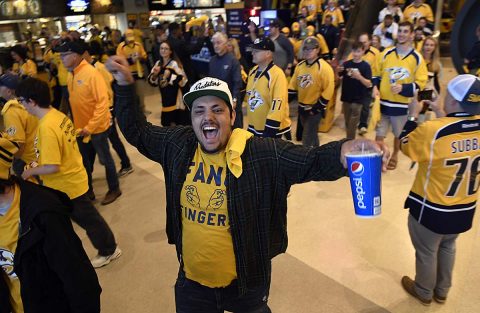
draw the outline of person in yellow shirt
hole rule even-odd
[[[16,313],[31,312],[69,313],[78,312],[100,312],[100,297],[101,289],[95,271],[90,263],[81,243],[72,226],[69,215],[72,205],[64,193],[20,179],[10,174],[12,157],[18,147],[5,133],[0,133],[0,204],[0,291],[0,312]]]
[[[280,138],[285,134],[290,133],[290,128],[291,122],[289,118],[288,93],[287,89],[288,83],[284,72],[277,66],[273,62],[273,53],[276,47],[270,38],[266,37],[262,39],[258,39],[251,45],[253,58],[253,62],[257,64],[250,72],[248,77],[245,100],[247,108],[247,116],[249,121],[248,130],[256,136],[263,137]]]
[[[17,101],[15,91],[19,82],[19,77],[16,75],[8,73],[0,76],[0,97],[1,97],[8,101],[2,106],[1,113],[4,123],[5,130],[19,146],[18,152],[15,155],[15,159],[13,163],[13,168],[16,175],[21,175],[25,165],[30,164],[36,160],[36,155],[34,149],[34,142],[38,126],[38,119],[28,113],[22,105]]]
[[[68,71],[63,64],[60,57],[60,53],[54,50],[61,43],[61,39],[57,40],[53,40],[52,43],[51,48],[46,51],[44,55],[44,60],[46,68],[50,71],[51,75],[55,76],[57,85],[60,90],[59,102],[54,99],[54,108],[56,103],[60,102],[59,107],[55,107],[67,115],[71,114],[71,111],[69,101],[67,82]],[[56,95],[55,91],[53,95]]]
[[[10,53],[15,63],[13,64],[12,71],[16,74],[22,77],[28,77],[26,76],[36,77],[37,73],[37,66],[34,61],[28,58],[27,53],[27,49],[19,45],[18,45],[11,48]]]
[[[86,230],[88,236],[94,247],[98,250],[98,254],[92,261],[92,265],[97,268],[108,264],[119,257],[122,253],[115,242],[115,238],[109,226],[98,212],[87,195],[89,187],[87,174],[82,162],[82,157],[80,153],[76,138],[76,130],[71,120],[59,111],[51,107],[48,90],[48,85],[44,82],[37,79],[30,78],[21,82],[18,87],[19,93],[19,99],[26,108],[28,112],[39,119],[39,126],[37,136],[36,149],[38,156],[38,166],[26,169],[22,175],[23,180],[38,174],[44,185],[63,192],[71,199],[73,206],[71,217],[77,224]]]
[[[429,4],[426,4],[424,0],[414,0],[412,4],[411,4],[405,8],[403,13],[404,17],[404,21],[410,21],[413,25],[417,25],[419,18],[425,17],[430,25],[433,25],[434,19],[433,12]],[[429,27],[432,28],[434,27]]]
[[[135,85],[139,99],[140,108],[144,113],[148,113],[145,109],[144,96],[143,98],[144,91],[146,87],[145,76],[143,64],[147,59],[147,54],[143,47],[143,45],[135,40],[135,33],[133,29],[127,29],[125,32],[125,41],[119,44],[116,50],[116,55],[123,56],[129,61],[130,69],[135,79]]]
[[[320,16],[319,20],[321,20],[321,15],[323,11],[322,6],[322,1],[320,0],[301,0],[298,6],[298,14],[302,14],[302,8],[306,7],[308,11],[308,15],[306,17],[307,21],[311,22],[315,22]]]
[[[327,16],[331,16],[332,18],[332,25],[339,28],[344,28],[344,19],[343,14],[341,10],[338,6],[337,0],[329,0],[327,8],[326,8],[324,14],[323,12],[322,24],[325,24],[325,17]]]
[[[118,177],[114,161],[110,152],[108,140],[108,135],[110,131],[111,121],[110,106],[107,87],[101,73],[90,64],[84,60],[82,56],[86,49],[85,43],[78,41],[67,41],[58,47],[56,51],[60,52],[63,64],[70,72],[67,82],[70,97],[70,101],[75,129],[79,138],[77,139],[89,180],[89,198],[95,198],[92,186],[93,158],[92,156],[95,152],[99,157],[100,161],[105,167],[108,186],[108,191],[101,203],[103,205],[107,205],[115,201],[121,194]]]
[[[301,62],[297,65],[289,85],[289,101],[294,95],[298,95],[298,100],[299,106],[298,110],[300,119],[303,126],[302,143],[305,146],[319,146],[318,129],[322,116],[324,115],[326,106],[332,97],[335,89],[334,72],[330,65],[319,57],[320,49],[320,44],[316,37],[312,36],[305,39],[302,46],[305,60]]]

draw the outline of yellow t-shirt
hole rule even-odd
[[[18,63],[14,63],[12,67],[12,71],[19,74],[20,75],[24,76],[23,75],[27,76],[36,77],[37,73],[37,67],[36,63],[29,59],[28,59],[21,65]]]
[[[236,270],[236,265],[227,207],[227,198],[225,182],[227,167],[226,155],[224,151],[216,154],[208,154],[203,152],[199,145],[194,156],[181,192],[183,261],[186,277],[208,287],[226,287],[237,277]]]
[[[4,106],[1,113],[4,119],[5,131],[12,137],[14,142],[25,144],[25,148],[24,152],[20,158],[28,164],[36,160],[36,156],[34,148],[34,142],[38,127],[38,119],[34,116],[29,114],[23,106],[15,99],[8,101]]]
[[[10,302],[14,313],[23,313],[23,306],[20,293],[20,282],[14,270],[14,266],[13,262],[19,234],[20,210],[20,189],[15,185],[15,193],[13,201],[5,216],[0,216],[0,269],[0,279],[4,279],[10,291]]]
[[[65,86],[67,85],[67,81],[68,71],[63,64],[60,57],[60,53],[56,52],[53,52],[50,48],[44,55],[44,61],[47,63],[51,63],[55,65],[57,69],[57,72],[58,82],[60,86]]]
[[[61,191],[67,194],[71,200],[86,193],[88,189],[88,185],[87,174],[82,162],[82,158],[76,140],[75,128],[70,119],[61,112],[52,108],[44,117],[40,119],[36,145],[39,165],[59,165],[59,172],[46,175],[41,175],[44,185]]]

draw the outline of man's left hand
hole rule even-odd
[[[88,131],[84,128],[80,130],[77,134],[78,137],[85,137],[90,135],[90,132]]]
[[[382,142],[376,142],[371,140],[365,139],[358,139],[354,140],[350,140],[343,143],[341,150],[341,161],[344,167],[347,168],[346,154],[356,151],[363,151],[361,150],[369,151],[373,151],[378,152],[382,154],[382,171],[385,172],[387,171],[387,165],[390,158],[390,152],[386,144]]]

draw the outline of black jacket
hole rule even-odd
[[[332,25],[331,26],[321,25],[319,33],[321,33],[325,39],[325,40],[330,51],[330,54],[336,48],[338,48],[340,35],[339,33],[339,29],[336,27]]]
[[[271,259],[277,255],[285,252],[288,244],[287,231],[287,196],[291,185],[310,181],[333,180],[346,176],[347,171],[340,162],[341,148],[343,141],[331,142],[320,147],[308,148],[278,139],[254,137],[248,140],[242,155],[243,173],[238,179],[227,169],[226,179],[228,208],[232,238],[235,256],[239,290],[244,295],[248,289],[270,286]],[[137,110],[134,85],[120,86],[114,83],[115,99],[115,114],[121,130],[128,142],[137,148],[146,157],[162,165],[164,172],[167,198],[166,209],[167,215],[166,230],[169,244],[176,244],[178,260],[182,263],[182,240],[180,196],[187,173],[198,144],[192,127],[163,127],[155,126],[147,122],[144,115]]]
[[[64,193],[48,188],[19,180],[15,182],[19,185],[21,191],[20,206],[20,233],[14,260],[14,269],[20,280],[22,301],[23,301],[25,313],[100,313],[100,297],[101,289],[95,272],[84,250],[80,240],[74,231],[70,220],[71,202]]]

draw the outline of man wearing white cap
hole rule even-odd
[[[192,127],[159,127],[146,122],[145,118],[135,110],[135,97],[132,78],[126,60],[114,56],[106,63],[117,81],[114,85],[116,115],[121,129],[127,140],[143,154],[152,160],[161,164],[164,170],[167,199],[166,209],[167,221],[166,230],[169,244],[175,244],[180,267],[175,289],[176,313],[229,311],[251,313],[271,312],[267,304],[271,278],[271,258],[286,251],[287,243],[286,223],[287,195],[291,185],[313,180],[335,180],[346,175],[344,154],[364,144],[377,151],[383,148],[372,141],[340,141],[313,148],[307,148],[281,140],[259,138],[242,129],[233,129],[235,114],[231,94],[226,83],[215,78],[207,77],[195,83],[184,97],[184,102],[191,112]],[[388,159],[388,151],[383,158]]]
[[[437,115],[437,119],[425,122],[417,127],[417,121],[422,105],[415,101],[409,105],[409,115],[400,138],[402,152],[420,164],[413,186],[405,203],[405,208],[409,208],[408,226],[411,239],[416,252],[416,275],[414,280],[405,275],[401,282],[405,290],[423,304],[428,306],[434,300],[439,303],[445,303],[451,284],[455,253],[455,244],[458,234],[465,232],[471,228],[479,191],[480,137],[480,79],[472,75],[458,75],[449,82],[443,110],[437,97],[434,101],[426,101]]]

